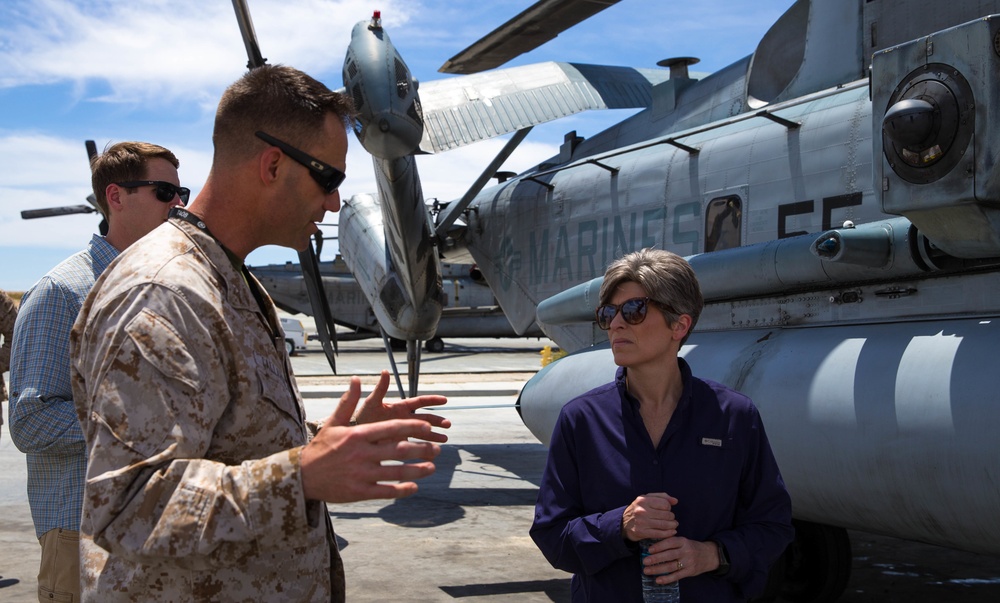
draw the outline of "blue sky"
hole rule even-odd
[[[0,289],[22,292],[62,259],[84,247],[99,224],[96,214],[21,220],[21,210],[85,203],[91,189],[84,140],[94,139],[100,151],[111,141],[144,140],[167,146],[181,159],[180,182],[198,194],[211,162],[211,130],[215,107],[222,90],[245,72],[247,59],[230,0],[3,0],[0,4]],[[270,62],[297,66],[335,89],[342,87],[341,70],[352,25],[381,9],[383,26],[419,81],[448,77],[436,71],[446,60],[527,7],[534,0],[248,0],[263,56]],[[682,3],[669,0],[623,0],[506,67],[550,60],[653,68],[660,59],[679,56],[700,57],[694,72],[713,72],[750,53],[771,24],[792,4],[792,0],[702,0]],[[445,200],[457,199],[503,144],[500,139],[417,160],[425,195]],[[536,128],[503,169],[519,171],[553,155],[568,130],[588,137],[627,114],[609,111],[576,116]],[[347,162],[348,179],[341,189],[343,196],[375,191],[371,160],[356,141],[352,139]],[[297,260],[293,250],[267,246],[250,254],[246,262],[256,265]]]

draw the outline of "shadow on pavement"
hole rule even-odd
[[[544,593],[553,601],[568,601],[570,594],[570,578],[557,579],[487,584],[470,584],[458,586],[440,586],[441,590],[454,598],[474,597],[513,594]]]
[[[435,462],[437,469],[433,475],[420,481],[420,489],[414,496],[396,500],[377,512],[384,521],[403,527],[422,528],[440,526],[465,518],[465,507],[488,506],[533,506],[536,501],[538,480],[545,462],[547,451],[541,444],[489,444],[485,445],[445,445]],[[462,483],[473,481],[485,484],[477,487],[452,486],[455,481]],[[347,515],[332,511],[331,517],[345,519]]]

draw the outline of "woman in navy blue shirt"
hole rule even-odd
[[[600,292],[597,322],[607,332],[618,370],[616,379],[565,404],[555,427],[530,534],[552,566],[573,573],[572,601],[642,601],[638,541],[654,539],[644,571],[661,583],[679,581],[684,603],[745,601],[763,591],[770,567],[792,540],[791,504],[755,405],[747,397],[720,384],[695,377],[678,352],[695,325],[704,303],[694,271],[683,258],[667,251],[646,249],[621,257],[608,268]]]

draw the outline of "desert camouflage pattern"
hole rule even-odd
[[[17,310],[13,301],[4,290],[0,290],[0,334],[3,338],[3,342],[0,342],[0,402],[6,401],[8,397],[4,380],[2,374],[8,371],[10,366],[10,352],[15,321],[16,320]],[[0,424],[4,423],[0,412]]]
[[[100,602],[343,601],[343,570],[325,503],[304,500],[299,455],[310,434],[273,304],[251,275],[250,285],[260,288],[266,310],[262,312],[245,279],[216,240],[194,225],[174,218],[119,256],[98,281],[82,309],[71,336],[73,391],[89,454],[81,532],[82,600]]]

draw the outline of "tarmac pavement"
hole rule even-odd
[[[454,425],[432,476],[420,481],[420,491],[412,497],[393,501],[371,501],[329,506],[347,572],[348,602],[540,602],[569,600],[569,576],[550,567],[527,535],[546,451],[522,424],[513,406],[519,388],[539,367],[539,352],[547,340],[480,340],[448,345],[442,355],[424,354],[425,367],[434,367],[421,377],[421,392],[448,394],[450,402],[436,412],[450,418]],[[850,532],[854,553],[853,575],[841,603],[924,603],[950,601],[981,603],[1000,601],[1000,559],[859,533]],[[11,443],[5,424],[0,441],[0,603],[34,603],[39,552],[26,500],[24,457]],[[292,358],[309,418],[323,418],[331,412],[350,374],[362,374],[363,392],[370,391],[379,369],[388,365],[377,341],[340,343],[339,376],[331,376],[322,353],[314,350]]]

